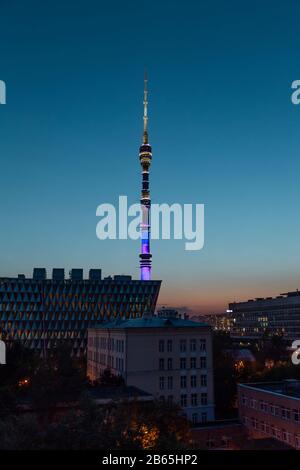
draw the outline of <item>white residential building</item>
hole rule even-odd
[[[151,394],[157,398],[175,402],[181,406],[188,419],[195,423],[214,420],[213,366],[212,361],[212,335],[210,326],[206,324],[177,318],[165,318],[153,316],[126,320],[120,319],[111,323],[103,324],[88,330],[88,362],[87,373],[89,378],[93,381],[97,380],[106,368],[110,368],[113,374],[122,375],[127,386],[134,386]]]

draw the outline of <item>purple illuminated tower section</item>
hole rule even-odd
[[[144,114],[143,119],[144,123],[143,142],[140,147],[139,154],[140,162],[142,169],[142,175],[141,206],[142,212],[141,235],[141,243],[140,264],[141,280],[147,281],[151,279],[151,258],[152,256],[150,252],[150,213],[151,203],[149,187],[149,170],[152,158],[152,149],[148,141],[148,96],[147,77],[145,74],[144,85]]]

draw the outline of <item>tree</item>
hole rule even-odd
[[[113,375],[110,368],[106,368],[103,372],[104,373],[100,376],[99,383],[100,386],[119,386],[124,385],[124,380],[122,376],[120,375]]]

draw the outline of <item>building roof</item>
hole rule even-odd
[[[210,325],[206,323],[196,322],[185,319],[175,318],[165,318],[154,316],[150,317],[144,317],[132,319],[118,319],[112,322],[102,323],[95,326],[96,329],[123,329],[146,328],[171,328],[169,327],[178,328],[204,328],[202,327],[210,328]]]
[[[265,438],[251,439],[247,440],[241,448],[241,450],[276,450],[274,451],[283,450],[291,450],[294,448],[286,443],[285,443],[274,438],[271,438],[267,437],[269,438]]]
[[[269,382],[247,383],[242,383],[244,384],[239,383],[238,386],[253,389],[258,391],[262,391],[281,396],[292,398],[300,399],[300,381],[295,379],[286,379],[286,380],[275,382]]]

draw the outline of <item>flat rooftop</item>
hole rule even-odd
[[[287,397],[300,399],[300,380],[292,379],[282,380],[284,381],[273,382],[253,383],[237,384],[242,387],[249,388],[260,391],[265,391],[273,394],[280,395]]]
[[[251,304],[251,303],[270,302],[275,301],[279,302],[283,300],[289,299],[291,298],[300,297],[300,291],[297,289],[296,291],[292,291],[284,293],[282,293],[275,297],[258,297],[254,299],[250,299],[241,301],[234,301],[229,303],[229,307],[237,305],[246,304],[252,305]],[[297,299],[298,303],[299,299]]]
[[[154,316],[150,317],[146,317],[131,319],[118,319],[115,321],[96,325],[93,329],[122,329],[155,328],[171,328],[169,327],[178,328],[211,328],[208,323],[196,322],[190,320],[177,318],[165,318]]]

